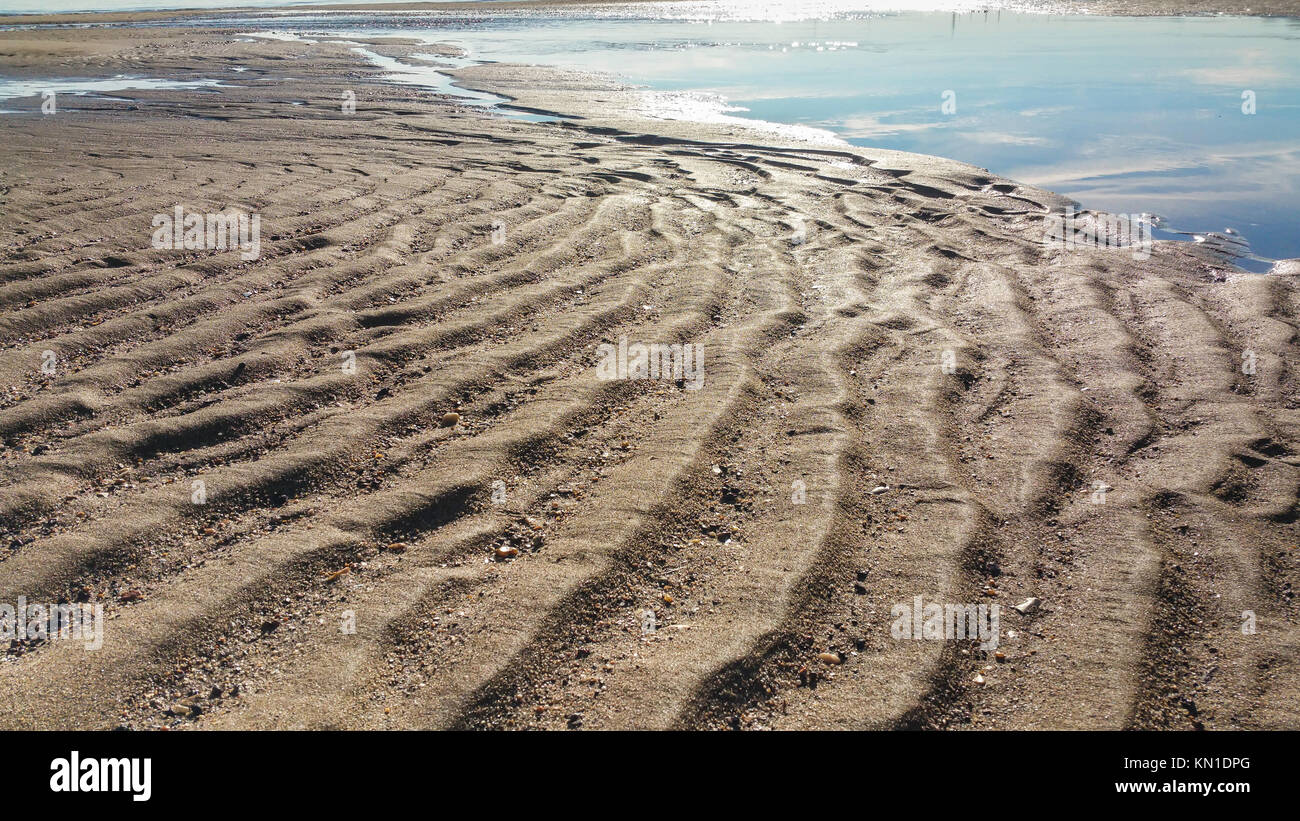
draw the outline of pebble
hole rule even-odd
[[[830,665],[837,665],[842,663],[843,659],[838,653],[830,652],[823,652],[818,655],[819,660]]]
[[[890,486],[885,485],[881,485],[872,489],[870,492],[873,495],[879,495],[888,491]]]
[[[498,560],[509,559],[517,557],[520,551],[515,546],[504,545],[496,548],[494,552],[496,557]]]
[[[461,418],[459,414],[454,412],[447,412],[441,418],[440,423],[442,427],[454,427],[460,422]]]

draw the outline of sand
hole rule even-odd
[[[556,125],[507,120],[383,81],[342,43],[237,42],[228,32],[150,29],[0,32],[0,71],[10,76],[141,74],[219,79],[239,86],[61,99],[59,114],[3,117],[0,211],[6,230],[0,272],[0,602],[99,602],[107,618],[100,650],[69,641],[16,642],[0,662],[0,728],[1299,728],[1296,580],[1297,458],[1296,277],[1242,274],[1189,243],[1158,243],[1146,261],[1124,248],[1067,251],[1042,244],[1044,213],[1065,200],[958,162],[758,132],[727,120],[709,126],[641,117],[642,92],[593,76],[498,65],[462,72],[463,81],[572,118]],[[151,248],[152,218],[179,205],[201,213],[237,207],[260,214],[261,253]],[[1000,658],[976,642],[895,639],[893,608],[925,601],[1000,605]],[[700,346],[703,381],[599,379],[600,346],[622,341]]]

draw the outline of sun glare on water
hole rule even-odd
[[[1046,2],[1017,2],[1013,0],[879,0],[794,0],[790,2],[771,2],[767,0],[703,0],[699,2],[670,2],[647,5],[623,6],[612,4],[622,14],[633,17],[651,17],[659,19],[681,19],[734,22],[789,22],[843,18],[876,13],[899,12],[951,12],[962,13],[1001,10],[1049,12],[1059,10],[1057,4]]]

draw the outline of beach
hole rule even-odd
[[[15,638],[0,663],[0,727],[14,729],[1300,729],[1300,630],[1294,594],[1300,479],[1295,261],[1252,275],[1194,242],[1046,244],[1044,221],[1071,201],[954,160],[844,145],[809,132],[762,130],[733,117],[705,123],[646,116],[646,90],[593,73],[495,63],[458,70],[457,81],[551,122],[510,118],[384,78],[348,41],[249,38],[237,28],[91,28],[0,31],[0,73],[7,77],[146,76],[211,79],[223,85],[58,97],[58,113],[40,116],[40,96],[4,104],[29,113],[1,118],[0,387],[0,601],[102,604],[103,647]],[[934,640],[921,625],[931,603],[997,614],[996,639]],[[186,247],[186,215],[256,214],[257,244]],[[418,41],[373,39],[369,51],[408,61],[432,51]],[[654,347],[665,367],[637,371],[637,352]]]

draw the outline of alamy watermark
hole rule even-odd
[[[19,596],[16,606],[0,602],[0,641],[25,640],[61,640],[84,641],[86,650],[94,651],[102,648],[104,620],[102,603],[61,604],[29,604],[25,596]]]
[[[932,602],[926,605],[918,594],[911,603],[897,603],[891,609],[891,616],[894,620],[891,626],[891,636],[897,640],[942,640],[977,639],[981,641],[981,649],[991,652],[997,649],[1000,635],[1000,606],[996,604],[960,604]]]
[[[1151,257],[1153,240],[1151,219],[1137,215],[1113,214],[1101,212],[1078,212],[1072,207],[1066,207],[1061,213],[1049,212],[1044,218],[1044,234],[1043,241],[1046,246],[1068,251],[1086,248],[1132,248],[1132,259],[1145,260]]]
[[[51,792],[118,792],[131,794],[134,802],[145,802],[151,798],[151,780],[152,758],[82,758],[79,751],[73,749],[68,756],[53,759],[50,764],[51,775],[49,785]]]
[[[214,213],[187,212],[178,204],[171,215],[163,213],[157,214],[152,218],[152,247],[161,250],[216,250],[239,249],[241,258],[246,261],[256,260],[260,255],[260,213],[247,214],[233,209]]]
[[[703,387],[703,346],[698,344],[628,343],[627,336],[621,336],[617,345],[605,343],[598,346],[597,352],[601,359],[597,367],[597,377],[602,380],[631,379],[659,379],[684,381],[686,390],[697,390]]]

